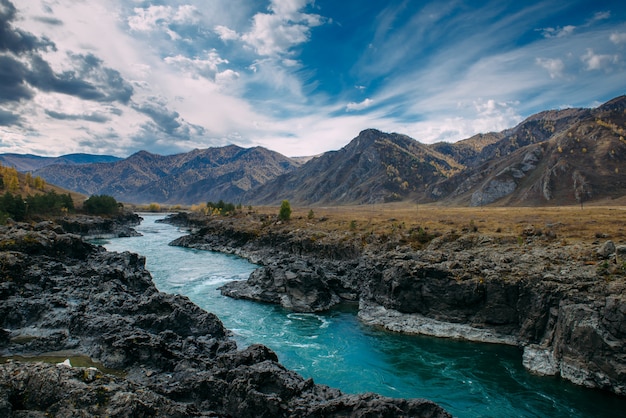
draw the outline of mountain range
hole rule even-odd
[[[48,182],[88,195],[99,194],[110,195],[123,202],[140,203],[154,202],[176,204],[192,204],[211,200],[238,201],[244,192],[298,167],[298,163],[280,154],[261,147],[243,148],[233,145],[223,147],[203,149],[197,149],[187,153],[163,156],[143,151],[138,152],[121,161],[77,165],[59,164],[49,165],[34,171],[34,175],[40,176]]]
[[[3,166],[12,167],[21,172],[30,172],[49,165],[68,165],[113,162],[121,160],[121,158],[108,155],[102,155],[84,154],[80,153],[63,155],[58,157],[45,157],[29,154],[20,154],[6,153],[0,155],[0,162]]]
[[[32,174],[40,176],[50,183],[85,194],[109,194],[122,201],[136,203],[152,202],[189,204],[221,200],[249,204],[276,204],[285,199],[296,205],[362,204],[397,201],[436,202],[443,204],[468,206],[493,205],[561,205],[626,199],[626,96],[620,96],[596,108],[578,108],[545,111],[531,116],[513,128],[504,131],[481,134],[453,143],[424,144],[405,135],[369,129],[363,131],[342,149],[307,158],[290,158],[261,147],[243,148],[232,145],[167,156],[161,156],[142,151],[120,160],[77,163],[78,159],[59,161],[34,169]],[[33,164],[42,157],[22,156]]]

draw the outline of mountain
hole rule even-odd
[[[472,137],[454,143],[444,142],[434,143],[430,147],[434,150],[450,157],[463,166],[472,165],[474,161],[485,159],[483,152],[486,147],[496,143],[506,136],[502,133],[491,132],[484,134],[478,134]]]
[[[292,170],[299,164],[280,154],[261,147],[243,148],[232,145],[226,147],[202,149],[176,155],[164,156],[141,151],[125,159],[116,162],[79,165],[57,164],[47,166],[35,171],[34,175],[39,175],[47,181],[88,195],[97,194],[108,194],[121,201],[133,203],[147,203],[152,202],[190,204],[222,199],[226,201],[238,202],[242,193],[279,175]]]
[[[365,130],[340,150],[327,152],[314,157],[289,158],[260,147],[246,149],[235,146],[197,150],[182,154],[163,156],[141,151],[121,161],[78,164],[79,157],[69,163],[49,165],[33,172],[50,182],[84,194],[109,194],[122,201],[134,203],[177,203],[186,204],[221,200],[251,204],[279,204],[284,198],[297,205],[338,205],[401,201],[436,202],[443,205],[479,206],[484,205],[566,205],[626,198],[626,143],[624,139],[626,124],[626,96],[620,96],[594,109],[579,108],[544,111],[531,116],[511,129],[477,135],[455,143],[423,144],[407,136],[395,133],[385,133],[372,129]],[[26,156],[36,162],[36,156]]]
[[[303,205],[324,204],[361,204],[402,200],[422,195],[426,186],[442,180],[464,168],[450,157],[437,152],[407,136],[394,133],[384,133],[370,128],[362,132],[341,150],[328,152],[312,159],[296,170],[285,174],[244,194],[244,201],[256,204],[275,204],[284,199]]]
[[[479,134],[472,137],[452,144],[446,143],[432,144],[433,149],[451,156],[458,162],[468,168],[476,167],[485,162],[494,160],[508,155],[520,148],[545,141],[577,122],[589,117],[592,111],[588,109],[571,108],[573,109],[544,111],[531,116],[513,128],[497,133]]]
[[[626,143],[624,138],[626,95],[614,99],[595,109],[572,109],[544,111],[531,116],[513,128],[503,131],[477,135],[455,143],[440,143],[425,145],[404,135],[385,133],[371,129],[362,132],[341,150],[329,152],[309,161],[297,169],[246,193],[243,200],[258,204],[276,204],[285,198],[299,205],[357,204],[406,200],[464,206],[499,205],[566,205],[626,197]]]
[[[21,172],[30,172],[49,165],[58,164],[87,164],[105,162],[113,162],[121,160],[121,158],[108,155],[97,155],[77,153],[78,154],[69,154],[57,157],[45,157],[29,154],[20,154],[6,153],[0,155],[0,162],[3,166],[12,167]]]
[[[620,96],[595,109],[572,109],[542,112],[527,119],[514,128],[501,133],[501,138],[487,145],[474,155],[466,154],[456,150],[456,144],[452,145],[449,155],[465,166],[464,170],[430,188],[431,198],[445,204],[478,206],[487,204],[508,205],[561,205],[581,203],[592,200],[615,199],[626,196],[626,142],[624,138],[626,122],[626,96]]]

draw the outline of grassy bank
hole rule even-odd
[[[326,207],[292,207],[291,219],[286,223],[280,224],[280,228],[301,229],[330,234],[335,233],[390,235],[400,230],[407,231],[423,231],[430,235],[460,234],[470,232],[477,232],[483,235],[509,237],[542,236],[568,244],[578,243],[590,244],[596,241],[610,239],[617,243],[626,242],[626,207],[604,206],[579,208],[579,206],[559,207],[472,208],[466,207],[444,207],[424,205],[389,204],[381,205]],[[268,226],[272,224],[279,211],[279,207],[254,207],[253,211],[258,215],[265,215]],[[238,214],[242,221],[247,217]]]

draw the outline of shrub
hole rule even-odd
[[[236,206],[232,203],[225,202],[221,199],[219,202],[215,203],[209,201],[206,205],[208,209],[208,214],[227,215],[235,212]]]
[[[58,194],[54,191],[50,191],[50,192],[27,197],[26,202],[28,209],[28,215],[34,215],[39,214],[43,215],[50,214],[59,214],[63,212],[74,211],[74,204],[70,194]]]
[[[10,192],[6,192],[0,199],[0,212],[4,215],[0,217],[6,222],[9,217],[16,221],[24,221],[26,214],[26,205],[24,201],[20,195],[14,195]]]
[[[280,210],[278,216],[281,221],[287,221],[290,219],[292,210],[291,209],[290,204],[287,200],[283,200],[281,204]]]
[[[84,211],[90,214],[103,215],[112,215],[118,213],[123,204],[117,202],[112,196],[104,195],[93,195],[84,202],[83,207]]]

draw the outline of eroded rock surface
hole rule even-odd
[[[394,331],[517,345],[524,348],[524,364],[530,371],[544,375],[558,375],[575,383],[626,395],[626,281],[617,248],[613,243],[599,243],[595,249],[563,244],[528,227],[522,238],[495,238],[474,232],[436,237],[417,250],[401,241],[370,236],[368,241],[346,239],[344,235],[321,242],[310,231],[273,228],[244,228],[242,219],[206,218],[202,226],[196,219],[194,233],[177,240],[171,244],[236,254],[262,265],[247,280],[223,285],[222,293],[229,296],[275,303],[297,311],[323,311],[342,302],[360,303],[360,318],[366,323]],[[185,225],[187,215],[178,215],[169,221]]]
[[[202,310],[185,297],[161,293],[155,287],[142,257],[129,253],[112,253],[84,242],[78,235],[66,234],[53,224],[0,226],[0,353],[7,362],[0,365],[0,416],[151,416],[176,417],[199,416],[273,417],[302,416],[411,416],[440,417],[449,416],[442,408],[427,400],[395,400],[374,394],[346,395],[335,389],[316,384],[283,367],[269,348],[257,344],[239,351],[216,315]],[[86,357],[101,365],[100,370],[17,360],[13,356],[26,356],[33,360],[43,360]]]
[[[141,235],[133,228],[141,223],[142,218],[132,212],[126,210],[117,215],[109,217],[105,217],[90,215],[73,215],[64,217],[57,220],[58,224],[62,227],[65,232],[77,234],[89,239],[111,238],[139,236]]]

